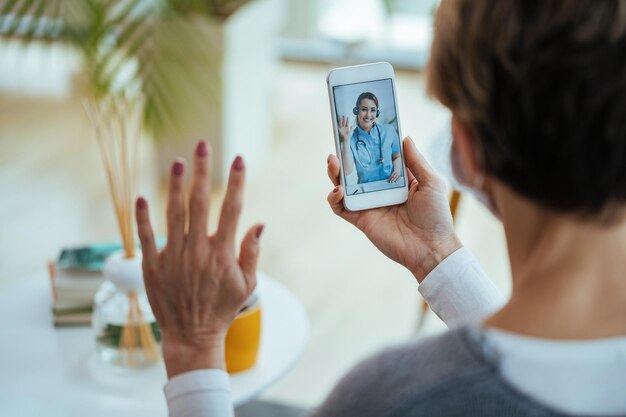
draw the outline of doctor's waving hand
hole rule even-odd
[[[385,180],[389,182],[396,182],[402,177],[402,164],[400,156],[400,141],[396,131],[392,125],[376,123],[377,118],[380,114],[378,99],[373,93],[363,92],[357,99],[353,112],[356,117],[356,126],[350,126],[348,117],[342,117],[339,123],[339,134],[341,141],[341,149],[344,166],[345,174],[350,175],[356,167],[359,184]]]

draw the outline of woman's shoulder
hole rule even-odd
[[[452,381],[470,377],[486,371],[491,372],[494,366],[482,353],[481,333],[479,329],[472,326],[464,326],[433,337],[415,339],[403,344],[389,348],[363,361],[349,372],[337,385],[325,403],[315,415],[333,416],[337,415],[377,415],[374,410],[379,410],[378,415],[384,415],[404,403],[410,398],[414,399],[417,393],[431,392],[437,388],[448,386]]]
[[[395,131],[395,127],[394,126],[392,123],[377,123],[377,125],[381,130],[382,131],[387,132],[392,130]]]
[[[394,139],[398,137],[398,133],[394,124],[392,123],[387,123],[383,124],[378,124],[381,130],[381,133],[385,136],[391,137],[394,138]]]
[[[405,343],[388,348],[362,362],[354,371],[361,372],[367,372],[374,371],[378,373],[378,377],[408,386],[412,386],[414,390],[424,390],[441,381],[459,377],[462,372],[469,373],[495,366],[484,350],[484,334],[477,325],[465,325],[435,336],[415,338]]]

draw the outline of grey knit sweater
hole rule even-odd
[[[361,417],[476,416],[496,417],[519,416],[553,417],[566,415],[542,405],[521,393],[507,383],[500,374],[497,355],[488,347],[483,334],[478,326],[464,326],[433,338],[415,341],[386,350],[364,361],[342,379],[324,403],[312,413],[311,417],[342,417],[357,416]]]

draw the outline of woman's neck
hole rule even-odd
[[[359,127],[368,134],[369,134],[372,128],[372,126],[366,127],[365,128],[360,125],[359,126]]]
[[[540,208],[506,189],[501,192],[497,202],[506,232],[512,273],[513,287],[511,300],[503,309],[487,321],[488,325],[538,337],[558,339],[589,339],[626,335],[626,221],[621,221],[609,226],[559,214]]]

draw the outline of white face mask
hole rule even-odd
[[[487,208],[494,216],[498,217],[498,211],[496,208],[490,195],[485,192],[483,186],[485,179],[485,175],[481,172],[478,173],[475,178],[471,181],[466,177],[460,164],[458,153],[450,147],[450,163],[452,166],[452,171],[456,183],[455,186],[462,190],[470,193]]]
[[[449,132],[449,150],[450,164],[454,180],[453,183],[454,187],[471,194],[479,201],[488,208],[493,215],[499,218],[499,214],[492,197],[484,188],[484,181],[485,177],[483,171],[484,161],[482,149],[477,149],[476,154],[479,158],[480,170],[474,178],[470,180],[463,171],[458,152],[455,148],[452,136],[452,132],[450,127]]]

